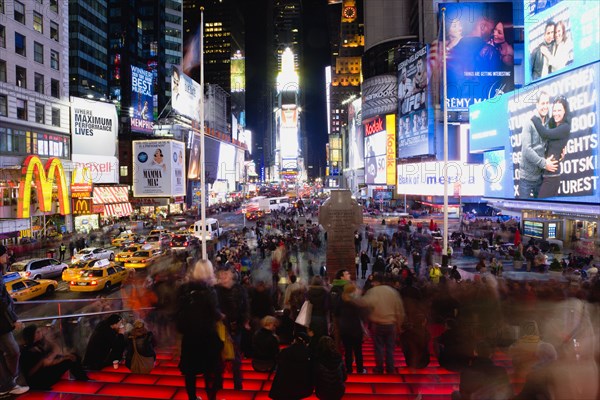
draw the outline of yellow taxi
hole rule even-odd
[[[57,280],[41,279],[35,280],[21,277],[19,272],[4,274],[3,278],[7,291],[14,301],[23,301],[32,299],[46,294],[50,295],[55,291],[58,286]]]
[[[135,234],[131,233],[121,233],[120,235],[115,238],[111,241],[112,246],[117,247],[121,247],[124,243],[129,242],[135,241],[137,237]]]
[[[69,282],[76,278],[87,268],[91,268],[95,266],[102,266],[112,264],[112,263],[105,259],[93,259],[91,260],[81,261],[75,262],[69,265],[67,269],[63,270],[62,275],[62,281]]]
[[[135,253],[125,262],[124,266],[127,268],[146,268],[160,258],[162,254],[160,250],[152,248],[154,249],[142,250]]]
[[[109,290],[113,287],[122,284],[130,273],[125,268],[118,266],[109,264],[108,263],[101,266],[95,266],[91,268],[86,268],[80,275],[69,282],[69,290],[75,292],[89,292],[105,290]]]
[[[143,249],[143,247],[140,243],[140,245],[131,245],[125,248],[120,252],[116,254],[115,259],[116,262],[126,262],[134,253]]]

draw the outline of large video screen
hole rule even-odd
[[[365,167],[365,183],[370,184],[386,184],[386,167],[387,145],[388,134],[387,133],[386,117],[378,116],[363,122],[364,135]]]
[[[547,0],[530,1],[525,8],[525,55],[524,59],[525,75],[525,84],[596,61],[600,58],[600,0],[571,0],[567,1]]]
[[[218,179],[221,180],[227,181],[229,191],[235,191],[236,171],[236,156],[235,147],[231,144],[220,142],[219,152],[219,156]]]
[[[432,154],[434,142],[433,111],[431,105],[430,87],[427,67],[428,47],[423,47],[398,65],[398,127],[397,154],[404,158]]]
[[[440,17],[439,27],[442,27],[442,9],[446,8],[447,87],[447,106],[449,111],[466,111],[470,105],[485,100],[514,89],[514,71],[513,24],[512,3],[498,2],[500,3],[439,3]],[[442,33],[440,29],[439,44],[441,53]],[[442,66],[441,59],[438,66]]]
[[[485,195],[489,197],[512,198],[531,200],[547,200],[599,204],[600,192],[598,188],[599,103],[598,94],[600,63],[596,63],[538,82],[535,86],[507,94],[497,99],[472,106],[470,110],[471,131],[470,135],[471,149],[484,154]]]

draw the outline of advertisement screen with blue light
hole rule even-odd
[[[470,104],[471,105],[510,91],[514,89],[514,43],[512,3],[500,2],[496,3],[439,3],[440,17],[439,26],[442,27],[442,8],[446,9],[445,29],[446,33],[447,106],[449,111],[467,111]],[[438,40],[440,59],[438,64],[442,67],[442,29]]]
[[[131,65],[131,77],[132,81],[131,100],[132,115],[131,116],[131,127],[132,131],[148,133],[153,133],[153,123],[154,119],[153,112],[154,108],[153,85],[153,73]]]
[[[431,97],[427,64],[428,48],[423,46],[408,58],[398,64],[398,121],[397,154],[403,158],[433,154],[434,136],[434,115],[431,103]]]
[[[538,0],[530,0],[526,3],[524,24],[525,38],[525,52],[524,63],[526,84],[597,61],[600,57],[600,1],[596,0],[543,1]]]
[[[500,98],[474,105],[470,109],[470,151],[484,153],[484,165],[485,197],[532,200],[546,200],[596,204],[600,203],[599,176],[599,100],[598,95],[600,66],[598,62],[553,77],[521,90],[506,94]]]

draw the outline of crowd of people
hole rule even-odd
[[[19,351],[11,331],[19,325],[9,296],[3,291],[3,303],[10,304],[8,332],[1,335],[4,355],[1,392],[19,393],[29,387],[47,388],[68,370],[74,379],[87,380],[86,370],[103,369],[116,361],[132,368],[142,368],[140,357],[153,364],[155,343],[165,344],[174,337],[180,337],[181,368],[189,400],[196,400],[196,376],[202,373],[208,398],[214,400],[222,387],[225,364],[230,363],[235,389],[243,389],[242,358],[252,358],[253,369],[274,375],[270,397],[276,399],[308,398],[313,392],[320,399],[342,399],[348,373],[398,374],[399,361],[394,356],[394,348],[401,347],[407,368],[420,369],[428,366],[433,353],[443,368],[461,373],[461,385],[454,398],[532,398],[559,394],[564,398],[584,398],[598,392],[598,369],[597,328],[600,315],[600,282],[597,275],[578,281],[510,281],[498,273],[498,258],[466,280],[456,267],[446,268],[436,262],[441,255],[435,223],[413,225],[409,219],[379,230],[368,226],[355,233],[356,265],[330,273],[322,262],[328,236],[309,218],[304,225],[289,215],[279,214],[252,227],[229,232],[227,243],[216,251],[211,261],[200,260],[195,252],[152,266],[142,282],[132,279],[138,290],[123,288],[124,304],[134,309],[140,305],[131,297],[152,298],[150,313],[137,312],[130,321],[115,313],[94,325],[82,359],[72,352],[57,353],[41,327],[30,325],[22,332],[20,372],[26,380],[17,385]],[[470,229],[488,228],[493,232],[490,242],[511,232],[501,221],[471,223]],[[368,337],[375,345],[375,368],[366,370],[361,348]],[[463,248],[473,239],[459,231],[453,241],[456,253],[446,256],[461,257]],[[494,364],[494,354],[503,353],[513,361],[511,371]],[[571,367],[570,385],[563,385],[559,370]],[[306,302],[310,302],[309,320],[297,321]],[[522,393],[514,393],[511,380],[526,381]],[[574,257],[564,263],[587,262]],[[51,368],[52,373],[40,373],[39,368]]]

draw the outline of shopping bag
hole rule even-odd
[[[150,373],[154,366],[155,361],[154,357],[143,356],[137,351],[136,340],[137,339],[133,338],[133,347],[134,351],[132,357],[130,367],[131,372],[135,373],[144,374]]]
[[[308,327],[310,326],[312,310],[312,305],[310,301],[309,300],[305,300],[295,321],[298,324],[303,326]]]
[[[219,338],[223,341],[223,348],[221,353],[223,361],[233,360],[235,357],[234,345],[230,335],[226,328],[224,323],[222,321],[218,321],[216,327]]]

